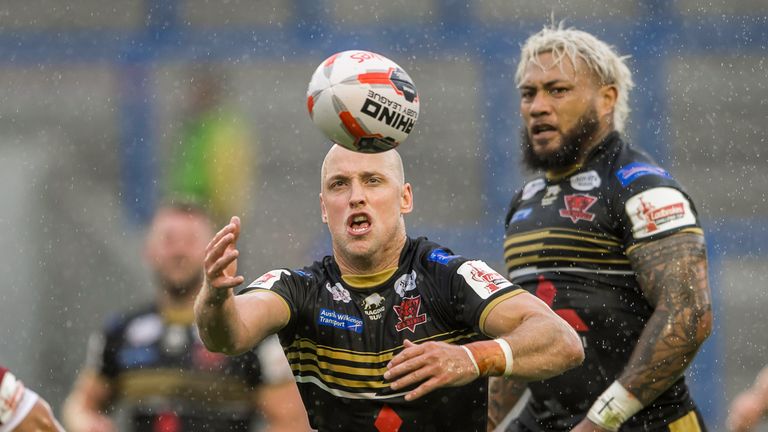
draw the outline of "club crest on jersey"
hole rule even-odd
[[[575,194],[573,195],[566,195],[564,198],[566,208],[559,211],[560,217],[570,218],[573,223],[576,223],[580,220],[593,221],[596,215],[587,211],[597,200],[596,197],[586,194]]]
[[[465,280],[468,284],[482,299],[486,299],[499,290],[513,285],[509,281],[482,261],[477,260],[475,261],[468,261],[462,264],[457,271]]]
[[[340,301],[344,303],[348,303],[351,301],[351,297],[349,291],[344,288],[341,284],[337,282],[336,284],[332,285],[327,282],[325,287],[332,295],[333,301]]]
[[[363,308],[365,314],[372,320],[376,320],[380,319],[385,309],[384,303],[385,299],[379,293],[375,293],[368,296],[363,300],[361,305]]]
[[[560,186],[555,185],[547,187],[545,195],[542,197],[541,204],[543,206],[547,206],[552,204],[557,198],[561,190]]]
[[[528,182],[523,188],[521,199],[524,200],[530,199],[534,196],[545,187],[545,180],[541,178]]]
[[[411,273],[403,275],[394,282],[394,288],[397,294],[401,297],[405,297],[406,293],[415,289],[417,276],[414,269]]]
[[[601,185],[601,179],[595,170],[591,170],[586,172],[575,175],[570,178],[571,187],[575,190],[584,192],[589,191],[598,187]]]
[[[254,288],[271,289],[275,283],[279,280],[283,274],[290,274],[287,270],[279,269],[275,269],[277,270],[272,270],[264,274],[249,285],[248,288]]]
[[[403,298],[399,305],[394,305],[393,308],[399,319],[395,326],[396,330],[400,332],[407,329],[414,333],[417,326],[426,322],[427,320],[426,314],[420,314],[421,297],[419,296]]]

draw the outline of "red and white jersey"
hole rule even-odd
[[[19,380],[6,368],[0,366],[0,425],[8,423],[15,413],[24,394],[24,384]]]

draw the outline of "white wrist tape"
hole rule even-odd
[[[638,399],[625,389],[618,381],[614,381],[612,385],[604,392],[597,399],[588,412],[587,417],[589,420],[603,428],[615,432],[628,419],[643,408],[643,406]]]
[[[480,370],[478,365],[471,351],[466,346],[462,345],[461,348],[463,348],[469,357],[474,367],[477,376],[479,377],[480,375]]]
[[[504,338],[498,338],[493,340],[500,345],[505,357],[505,369],[503,373],[503,377],[508,377],[511,375],[513,367],[513,356],[511,346]]]

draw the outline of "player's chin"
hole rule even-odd
[[[559,135],[549,134],[545,136],[538,136],[543,134],[539,134],[531,139],[533,153],[540,158],[546,158],[560,150],[562,146],[562,141]]]

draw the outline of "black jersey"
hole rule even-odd
[[[467,431],[486,431],[487,379],[479,379],[465,386],[439,389],[415,401],[408,402],[403,398],[407,391],[392,391],[383,378],[387,363],[401,350],[405,339],[415,342],[440,341],[457,344],[464,344],[484,338],[481,332],[488,312],[501,301],[523,292],[481,261],[469,260],[423,238],[409,239],[401,254],[397,271],[386,281],[371,288],[356,288],[343,281],[334,258],[329,256],[301,270],[272,270],[250,285],[250,289],[269,289],[285,300],[290,311],[290,321],[278,334],[292,368],[313,427],[321,431]]]
[[[132,431],[159,430],[172,432],[195,431],[249,431],[255,408],[254,391],[261,383],[279,381],[279,371],[259,360],[268,356],[268,344],[235,358],[210,352],[202,345],[190,313],[181,319],[161,313],[155,305],[148,305],[127,316],[111,319],[104,333],[94,335],[89,343],[88,365],[112,384],[115,402],[128,408]],[[271,340],[278,353],[282,358],[282,351],[276,340]]]
[[[559,178],[538,177],[526,183],[513,199],[507,216],[504,254],[509,279],[545,301],[560,316],[570,323],[582,338],[586,357],[583,365],[546,381],[530,383],[532,397],[520,420],[533,430],[568,430],[585,416],[592,403],[621,373],[653,309],[643,295],[627,256],[628,251],[637,245],[683,231],[701,233],[695,209],[688,196],[670,174],[652,161],[648,156],[624,143],[617,133],[612,133],[590,153],[587,162]],[[637,431],[659,426],[685,414],[694,407],[682,378],[655,401],[624,424],[622,431]]]

